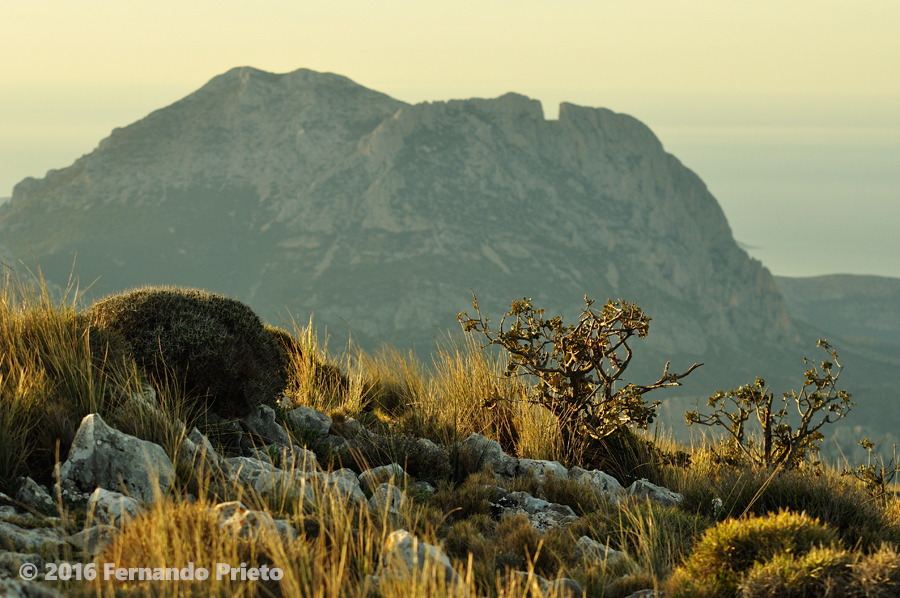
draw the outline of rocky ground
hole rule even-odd
[[[0,596],[50,597],[62,595],[42,580],[47,573],[68,563],[73,567],[90,563],[131,521],[171,492],[177,466],[160,446],[111,428],[97,413],[83,418],[68,456],[58,469],[58,483],[51,489],[25,478],[14,498],[0,493]],[[397,463],[366,469],[359,473],[349,468],[323,469],[315,452],[295,444],[271,407],[262,406],[241,422],[242,430],[235,456],[223,456],[196,427],[182,440],[178,458],[211,468],[230,483],[260,497],[289,488],[293,499],[310,508],[327,496],[379,512],[395,513],[407,496],[428,497],[436,490],[426,479],[415,480]],[[512,514],[523,514],[538,532],[573,524],[579,517],[571,507],[549,502],[526,492],[506,490],[500,482],[518,476],[534,476],[539,488],[549,478],[577,480],[608,501],[616,502],[633,497],[675,506],[682,496],[641,479],[624,489],[616,479],[599,470],[568,469],[558,462],[515,458],[504,453],[499,443],[474,433],[454,448],[466,451],[480,467],[493,472],[497,484],[491,487],[492,515],[499,519]],[[442,548],[418,540],[408,531],[400,528],[389,535],[377,574],[370,581],[375,586],[429,562],[441,568],[448,584],[459,584],[459,574]],[[282,412],[288,419],[320,440],[318,446],[349,447],[375,435],[350,417],[337,426],[327,414],[302,406],[287,406]],[[262,528],[274,529],[287,541],[297,541],[298,534],[290,520],[273,518],[268,512],[250,509],[240,501],[227,501],[209,506],[223,532],[251,537]],[[576,553],[583,558],[612,562],[630,558],[596,539],[584,535],[577,540]],[[564,578],[551,581],[535,576],[543,591],[553,588],[579,597],[585,590],[579,582]],[[76,532],[64,520],[71,509],[86,509],[86,524]],[[426,439],[418,439],[421,450],[439,452],[449,450]],[[39,575],[30,582],[20,577],[30,564]],[[149,388],[144,396],[136,395],[133,399],[150,403],[155,399]],[[655,595],[651,589],[632,594],[632,598]],[[53,560],[59,554],[73,555],[71,561]],[[185,494],[175,500],[194,501],[195,497]],[[512,571],[510,575],[529,576],[529,571]]]

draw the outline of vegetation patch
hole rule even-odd
[[[149,374],[158,379],[173,378],[184,385],[187,394],[204,398],[206,407],[219,417],[230,418],[246,416],[259,403],[273,404],[285,387],[284,356],[276,338],[267,330],[258,316],[246,305],[233,299],[199,290],[171,288],[145,288],[110,297],[95,304],[90,311],[93,323],[99,327],[120,334],[129,344],[136,362]]]

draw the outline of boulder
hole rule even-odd
[[[683,500],[683,496],[660,486],[655,485],[649,482],[645,479],[641,479],[634,482],[627,490],[627,496],[639,497],[666,506],[678,506]]]
[[[518,462],[517,474],[521,476],[532,475],[541,483],[545,482],[548,475],[552,475],[557,479],[561,480],[569,477],[568,471],[561,463],[554,461],[526,459],[519,459]]]
[[[217,452],[210,441],[195,427],[188,436],[182,440],[181,449],[181,453],[194,464],[198,464],[204,462],[217,468],[221,467],[222,458]]]
[[[378,486],[383,483],[398,484],[405,486],[407,479],[403,468],[394,462],[393,464],[372,468],[362,472],[358,477],[359,484],[364,492],[372,492]]]
[[[21,502],[34,508],[44,513],[56,512],[56,504],[46,489],[39,485],[31,477],[26,477],[16,494],[16,499]]]
[[[340,500],[350,500],[362,504],[367,504],[366,497],[360,486],[359,480],[357,476],[352,470],[344,468],[328,474],[319,474],[319,480],[324,486],[326,493],[332,494],[336,494]]]
[[[469,452],[472,458],[482,468],[490,466],[495,474],[506,476],[512,476],[516,474],[519,460],[504,453],[499,443],[476,433],[473,433],[461,443]]]
[[[258,405],[254,411],[243,420],[251,432],[261,438],[265,444],[276,444],[287,447],[292,445],[291,438],[281,424],[276,421],[275,412],[272,408],[267,405]]]
[[[527,493],[519,491],[510,493],[498,500],[495,506],[499,508],[501,517],[508,513],[526,515],[530,523],[537,531],[542,532],[552,528],[571,524],[579,518],[569,506],[549,502],[535,497]]]
[[[421,572],[425,570],[426,566],[438,576],[442,576],[447,585],[457,584],[461,581],[457,573],[453,568],[449,558],[439,547],[419,541],[407,531],[402,529],[392,532],[388,537],[385,545],[379,577],[386,578],[404,579],[414,570]]]
[[[98,487],[91,495],[89,501],[89,508],[93,513],[95,518],[102,523],[119,526],[136,517],[143,510],[139,501],[121,494]]]
[[[27,553],[0,551],[0,578],[7,577],[14,577],[18,576],[20,567],[25,564],[31,564],[36,566],[40,572],[45,571],[45,567],[46,561],[40,555],[33,553]]]
[[[284,538],[290,540],[295,540],[297,536],[296,532],[287,520],[275,520],[268,513],[249,509],[239,501],[230,501],[232,502],[220,503],[211,509],[218,519],[220,527],[233,533],[242,538],[252,539],[257,538],[267,529],[274,531]]]
[[[238,483],[254,490],[261,495],[265,495],[273,490],[279,482],[285,479],[285,471],[275,468],[270,462],[249,457],[231,457],[223,460],[231,470],[230,476],[231,482]]]
[[[24,528],[9,522],[0,522],[0,547],[18,552],[28,553],[33,552],[38,552],[43,548],[49,548],[52,552],[57,552],[66,544],[64,534],[57,529],[52,527]]]
[[[582,536],[577,540],[575,548],[575,553],[577,557],[601,562],[607,566],[611,566],[619,562],[627,560],[628,557],[626,553],[611,548],[605,544],[596,541],[587,536]]]
[[[117,533],[117,529],[111,525],[99,524],[79,532],[68,537],[66,541],[77,550],[92,556],[97,554],[113,542]]]
[[[368,506],[370,510],[382,512],[386,510],[390,514],[395,515],[399,514],[399,510],[404,497],[403,492],[395,486],[389,483],[381,483],[374,491],[368,502]]]
[[[434,495],[437,491],[435,487],[431,484],[426,481],[421,481],[421,480],[414,483],[411,488],[412,492],[419,496],[424,497],[430,497]]]
[[[289,411],[288,416],[292,421],[300,427],[310,430],[322,436],[328,435],[333,419],[326,414],[306,406],[300,406]]]
[[[570,478],[592,487],[601,494],[609,498],[614,498],[625,494],[625,490],[615,478],[599,470],[588,471],[576,466],[569,470],[568,474]]]
[[[371,432],[359,421],[351,417],[347,417],[344,421],[341,427],[341,435],[347,437],[360,437],[370,439],[376,438],[376,434]]]
[[[291,445],[290,449],[284,449],[281,456],[284,469],[291,472],[314,472],[320,470],[316,454],[312,451],[301,447],[297,445]]]
[[[167,492],[175,477],[174,467],[163,449],[158,445],[120,432],[108,426],[98,414],[90,414],[83,419],[77,431],[67,459],[59,469],[60,479],[71,482],[78,491],[90,493],[98,486],[107,490],[120,491],[145,503],[150,503]]]

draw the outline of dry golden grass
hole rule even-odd
[[[10,490],[19,475],[29,474],[49,483],[58,441],[62,458],[82,416],[96,411],[129,433],[161,444],[178,465],[175,495],[164,498],[122,529],[116,541],[94,560],[129,568],[206,567],[213,579],[192,582],[104,580],[62,584],[65,594],[92,596],[308,596],[319,597],[482,596],[510,598],[564,595],[558,588],[542,593],[534,574],[552,580],[563,575],[585,583],[588,597],[622,596],[639,589],[665,587],[694,552],[700,536],[728,517],[748,518],[787,508],[822,520],[846,545],[803,558],[779,557],[738,582],[759,595],[803,586],[794,577],[820,565],[852,565],[856,585],[875,597],[899,583],[900,508],[894,499],[883,505],[870,500],[859,483],[830,468],[771,471],[722,463],[701,445],[683,448],[667,436],[623,435],[610,465],[685,494],[685,502],[678,508],[651,506],[630,500],[613,505],[570,480],[552,480],[540,485],[533,478],[503,482],[511,489],[525,489],[548,500],[572,506],[583,518],[568,528],[539,534],[520,516],[496,520],[490,513],[492,475],[470,472],[472,464],[451,450],[435,496],[407,493],[398,515],[355,506],[309,481],[316,500],[303,502],[299,479],[290,472],[277,492],[263,497],[232,486],[202,463],[186,463],[178,453],[182,438],[200,414],[187,411],[188,399],[176,381],[153,381],[159,398],[154,409],[121,398],[143,391],[143,374],[118,351],[115,338],[101,338],[84,320],[73,287],[54,296],[37,275],[34,285],[8,276],[0,290],[0,485]],[[285,345],[289,400],[331,413],[339,422],[353,416],[387,438],[384,458],[399,462],[412,453],[408,439],[424,437],[449,447],[476,431],[500,442],[506,452],[517,457],[552,459],[584,466],[585,445],[561,435],[555,418],[527,401],[530,380],[504,377],[505,361],[466,335],[442,340],[430,365],[388,347],[371,355],[352,347],[335,356],[322,346],[311,322],[290,332],[274,331]],[[373,586],[387,536],[396,529],[407,529],[424,543],[443,544],[464,583],[447,588],[432,562],[420,573]],[[266,523],[249,539],[221,527],[211,508],[232,498],[264,513],[263,520],[286,519],[298,537],[289,540]],[[629,553],[628,563],[610,567],[574,557],[573,544],[583,534]],[[215,563],[281,568],[284,578],[265,582],[215,578]],[[61,526],[83,526],[91,514],[64,511]],[[724,503],[720,510],[711,509],[716,497]],[[510,567],[526,573],[508,577]],[[673,458],[681,450],[689,459]]]

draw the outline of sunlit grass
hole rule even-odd
[[[526,400],[532,390],[529,379],[504,376],[506,361],[466,334],[439,341],[430,364],[388,347],[370,354],[350,345],[337,354],[321,343],[312,322],[286,330],[270,328],[285,348],[286,405],[306,405],[331,414],[342,429],[351,416],[379,435],[344,453],[319,458],[324,469],[398,463],[414,476],[399,483],[406,491],[398,513],[370,509],[339,496],[285,455],[269,455],[285,470],[273,491],[263,496],[234,485],[208,461],[182,455],[182,442],[194,424],[204,429],[205,414],[187,406],[201,404],[175,379],[152,379],[138,369],[119,340],[89,325],[73,286],[54,294],[40,277],[18,278],[6,271],[0,297],[0,490],[14,491],[19,476],[30,475],[49,485],[57,456],[62,460],[83,416],[97,412],[122,431],[161,444],[177,467],[173,491],[123,527],[114,543],[93,559],[127,568],[207,567],[214,578],[200,582],[121,582],[114,580],[63,584],[66,595],[105,596],[482,596],[511,598],[563,595],[559,589],[543,590],[537,580],[567,577],[584,584],[588,597],[623,596],[640,589],[670,587],[705,533],[728,521],[760,517],[784,509],[820,520],[844,543],[831,556],[868,579],[900,574],[900,504],[892,497],[876,502],[858,481],[829,466],[771,470],[723,460],[716,453],[716,439],[708,437],[684,447],[666,433],[643,432],[612,437],[604,453],[581,439],[564,437],[555,418]],[[572,480],[496,479],[468,461],[455,444],[475,432],[499,441],[508,455],[558,460],[567,466],[600,467],[628,479],[642,476],[685,496],[679,507],[663,507],[629,499],[615,503]],[[463,583],[447,586],[434,562],[402,579],[382,579],[376,594],[375,581],[389,534],[405,528],[420,541],[444,547]],[[549,501],[571,506],[581,518],[571,526],[538,533],[521,514],[495,519],[491,507],[496,483],[510,491],[522,490]],[[749,588],[779,588],[829,554],[816,553],[809,557],[779,557],[742,582]],[[232,499],[262,513],[260,527],[247,538],[221,525],[214,506]],[[573,547],[582,534],[626,553],[628,560],[611,566],[578,558]],[[285,577],[264,582],[215,577],[215,564],[279,567]],[[92,514],[65,507],[57,524],[70,533],[91,524]],[[414,489],[419,474],[438,486],[435,495]],[[444,447],[435,452],[415,443],[425,437]],[[323,442],[292,430],[296,444]],[[47,557],[71,559],[85,556],[69,552]],[[283,519],[291,532],[273,525]]]

